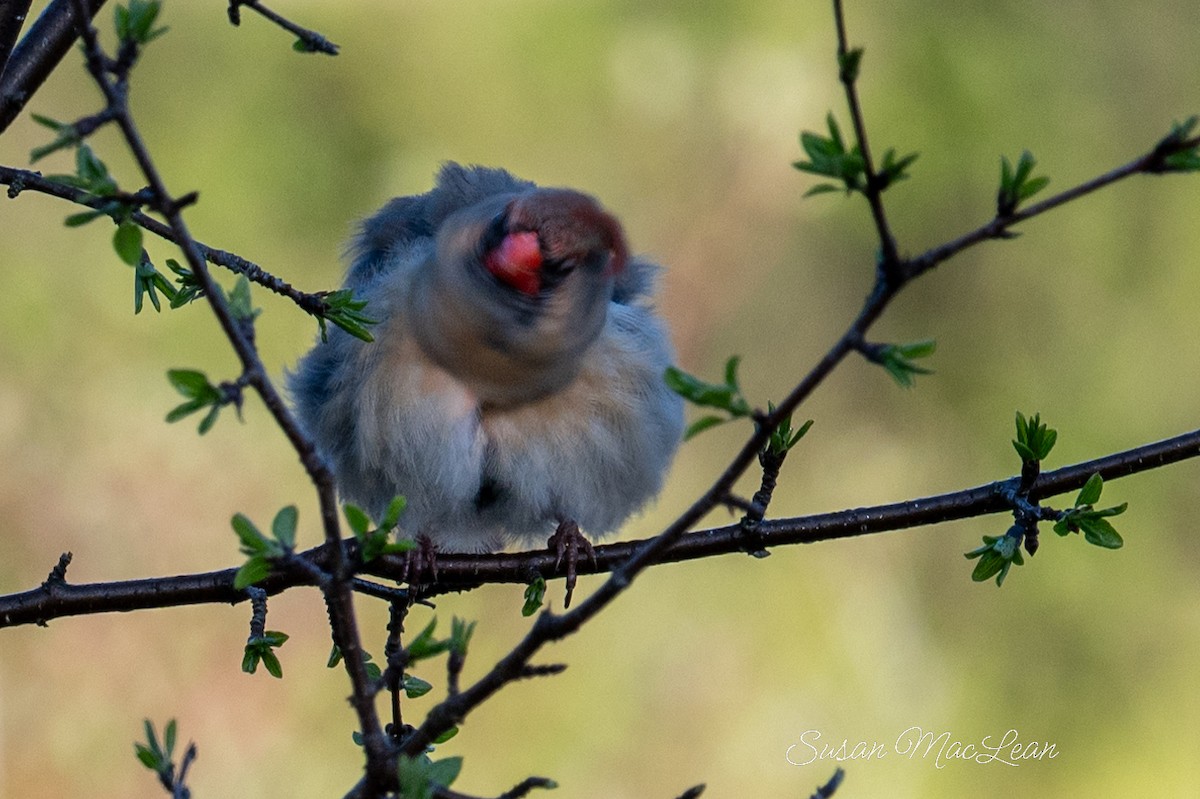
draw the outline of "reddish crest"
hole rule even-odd
[[[539,292],[541,284],[540,270],[542,263],[540,244],[537,233],[533,231],[521,231],[507,234],[499,244],[485,255],[484,265],[491,273],[507,284],[527,295],[534,296]]]

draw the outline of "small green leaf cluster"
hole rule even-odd
[[[862,59],[864,52],[863,48],[854,48],[839,54],[838,58],[839,68],[839,79],[846,83],[854,83],[858,77]]]
[[[52,142],[33,149],[30,154],[30,162],[34,163],[53,152],[80,144],[84,135],[76,125],[62,122],[46,116],[34,113],[30,116],[35,122],[55,132],[57,136]],[[77,152],[77,169],[81,175],[51,176],[53,180],[87,190],[100,196],[107,196],[116,191],[116,184],[109,178],[107,191],[99,191],[80,185],[74,181],[82,179],[82,170],[79,169]],[[106,168],[103,175],[107,176]]]
[[[390,533],[396,526],[407,505],[405,496],[395,496],[391,502],[378,526],[373,525],[372,520],[363,510],[352,504],[348,503],[342,508],[348,524],[359,545],[361,559],[365,564],[382,555],[408,552],[416,546],[412,540],[394,542],[390,540]]]
[[[167,27],[153,28],[161,8],[161,0],[131,0],[128,6],[117,6],[114,11],[116,34],[122,42],[132,42],[140,45],[144,45],[168,31]]]
[[[1024,565],[1024,560],[1020,547],[1023,536],[1023,530],[1015,524],[1004,536],[983,536],[983,545],[965,554],[966,559],[980,558],[972,573],[972,581],[983,582],[995,577],[997,586],[1001,586],[1013,564]]]
[[[208,432],[214,424],[221,408],[231,400],[223,390],[211,384],[204,373],[196,370],[174,369],[167,372],[168,379],[174,388],[188,400],[171,410],[166,417],[167,423],[173,423],[205,408],[209,409],[198,426],[198,431],[202,435]]]
[[[245,646],[242,664],[242,671],[248,674],[255,674],[260,662],[272,677],[281,679],[283,675],[281,664],[273,649],[282,646],[289,637],[286,633],[278,631],[265,631],[262,635],[250,637]]]
[[[1175,122],[1170,133],[1159,142],[1154,152],[1160,166],[1153,171],[1164,172],[1187,172],[1200,171],[1200,143],[1188,145],[1187,142],[1196,126],[1200,121],[1200,117],[1194,115],[1183,122]]]
[[[1107,519],[1124,513],[1128,504],[1099,509],[1095,508],[1103,490],[1103,479],[1099,473],[1092,474],[1079,493],[1072,508],[1060,511],[1036,505],[1029,500],[1029,492],[1034,487],[1041,463],[1053,449],[1057,439],[1057,432],[1041,421],[1039,412],[1028,418],[1017,411],[1016,416],[1017,438],[1011,442],[1022,461],[1021,485],[1009,495],[1016,521],[1002,537],[983,536],[983,545],[965,554],[968,559],[979,559],[972,573],[972,579],[981,582],[996,576],[997,586],[1002,585],[1012,565],[1024,565],[1021,547],[1023,540],[1031,556],[1038,550],[1038,521],[1055,519],[1054,531],[1060,536],[1083,531],[1086,542],[1108,549],[1117,549],[1123,547],[1123,538]]]
[[[172,756],[176,741],[177,728],[175,719],[170,720],[165,727],[163,733],[163,743],[160,744],[154,725],[150,720],[146,719],[144,725],[146,736],[146,743],[135,742],[135,750],[137,758],[144,766],[160,775],[165,781],[173,782],[174,778]]]
[[[710,415],[702,417],[689,425],[684,434],[685,441],[705,430],[734,419],[749,417],[752,411],[740,388],[737,372],[741,357],[733,356],[725,363],[725,383],[719,384],[706,382],[674,366],[668,367],[664,375],[664,380],[671,389],[688,401],[699,406],[724,411],[726,415]]]
[[[321,295],[326,308],[322,314],[317,316],[322,341],[327,341],[327,332],[326,321],[331,322],[351,335],[369,343],[374,340],[372,334],[367,330],[367,326],[377,324],[377,320],[361,312],[369,303],[365,300],[356,299],[350,289],[341,289]]]
[[[1016,419],[1017,438],[1012,441],[1013,446],[1023,462],[1034,462],[1044,460],[1050,453],[1057,440],[1057,431],[1050,428],[1040,420],[1040,413],[1035,413],[1032,417],[1027,419],[1022,413],[1016,412]]]
[[[398,759],[397,768],[400,795],[408,799],[431,799],[439,788],[448,788],[458,777],[462,767],[462,756],[456,756],[434,761],[427,754],[413,758],[403,755]]]
[[[82,190],[101,198],[113,198],[97,208],[70,215],[63,221],[67,227],[78,227],[102,216],[109,216],[117,225],[112,242],[114,250],[124,263],[137,267],[143,259],[143,234],[141,228],[131,220],[138,204],[128,197],[117,198],[118,187],[105,163],[99,159],[88,145],[82,143],[75,127],[45,117],[37,116],[39,122],[58,131],[60,137],[50,144],[34,150],[31,154],[31,161],[35,161],[45,155],[67,146],[76,145],[75,174],[62,174],[49,176],[50,180]]]
[[[784,455],[799,442],[813,425],[814,420],[809,419],[797,429],[792,428],[792,414],[788,414],[772,432],[766,447],[766,452],[775,457]],[[776,408],[773,402],[768,402],[768,413],[774,415]]]
[[[916,152],[897,158],[895,149],[889,149],[884,156],[878,172],[871,187],[865,159],[858,143],[848,150],[834,115],[830,112],[827,117],[828,137],[808,131],[801,132],[800,143],[809,160],[794,161],[793,167],[801,171],[838,180],[842,185],[827,183],[817,184],[805,193],[804,197],[843,190],[847,193],[856,191],[865,195],[869,188],[882,191],[894,183],[908,177],[907,169],[919,156]],[[847,61],[852,60],[851,67],[856,75],[861,50],[847,54]],[[849,65],[844,61],[843,70]],[[858,54],[853,58],[849,57],[854,53]]]
[[[1063,512],[1053,529],[1059,536],[1065,536],[1069,533],[1083,531],[1085,539],[1088,543],[1108,549],[1120,549],[1123,545],[1123,538],[1106,518],[1122,514],[1128,508],[1128,503],[1102,509],[1093,508],[1101,496],[1103,481],[1100,473],[1094,473],[1078,494],[1073,508]]]
[[[534,614],[544,603],[544,599],[547,587],[545,579],[541,575],[537,575],[526,587],[524,593],[524,602],[521,613],[523,617],[528,617]]]
[[[1047,186],[1050,180],[1047,176],[1032,177],[1032,171],[1037,162],[1030,152],[1026,150],[1022,154],[1015,169],[1006,156],[1001,156],[1001,170],[1000,185],[997,196],[997,216],[1002,217],[1011,216],[1017,209],[1020,203],[1036,194]]]
[[[205,292],[203,287],[191,270],[183,266],[176,259],[166,259],[165,264],[176,276],[178,287],[168,294],[170,301],[170,306],[173,310],[204,296]]]
[[[226,294],[220,285],[216,285],[217,290],[224,298],[231,314],[234,319],[245,324],[252,323],[262,311],[253,307],[250,282],[245,275],[239,275],[234,284],[233,288]]]
[[[242,513],[234,514],[231,524],[241,543],[240,551],[249,558],[239,569],[234,578],[234,589],[241,590],[266,578],[271,572],[272,562],[283,558],[294,550],[298,515],[297,507],[290,505],[281,509],[272,520],[272,536],[268,538]]]
[[[735,419],[752,417],[754,413],[741,388],[738,376],[740,356],[732,356],[727,360],[724,370],[724,383],[720,384],[707,382],[676,367],[668,367],[663,377],[668,387],[688,401],[698,406],[723,411],[725,415],[713,414],[704,416],[692,422],[686,429],[682,438],[686,441],[703,431]],[[763,451],[776,456],[782,455],[795,446],[808,431],[814,421],[808,420],[798,430],[792,428],[792,417],[789,413],[773,431]],[[541,603],[541,593],[536,594],[537,604],[530,605],[531,594],[527,588],[524,615],[531,615]],[[769,413],[773,414],[775,409],[774,403],[768,402]]]
[[[450,652],[460,657],[464,657],[475,628],[475,622],[466,622],[454,616],[452,620],[450,637],[443,639],[434,638],[437,620],[433,619],[409,644],[406,648],[409,664],[438,656],[443,653]]]
[[[936,351],[936,340],[926,339],[915,342],[899,344],[887,344],[867,353],[867,358],[882,366],[899,386],[911,389],[915,384],[915,376],[933,374],[932,370],[917,364],[914,360],[928,357]]]
[[[379,665],[373,661],[373,656],[364,650],[362,653],[362,659],[367,678],[373,681],[379,681],[382,677],[383,672]],[[343,655],[342,650],[334,643],[330,655],[327,661],[327,668],[334,668],[342,661]]]

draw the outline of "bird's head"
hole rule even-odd
[[[485,403],[509,405],[530,401],[561,388],[577,374],[580,358],[603,329],[616,277],[625,266],[628,253],[620,224],[591,197],[568,189],[534,189],[518,193],[494,196],[449,215],[437,230],[434,255],[417,276],[409,307],[410,325],[422,347],[438,364],[472,387]]]

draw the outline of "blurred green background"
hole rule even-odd
[[[151,46],[133,79],[133,107],[172,190],[201,192],[186,218],[200,241],[237,252],[308,291],[335,287],[352,223],[394,195],[425,191],[443,159],[505,166],[530,180],[588,189],[624,219],[634,247],[667,265],[661,298],[685,369],[715,377],[728,354],[741,353],[743,381],[757,403],[782,396],[845,327],[869,285],[875,243],[865,204],[830,195],[800,200],[814,181],[792,170],[800,129],[820,129],[830,108],[844,121],[829,3],[760,0],[657,3],[529,0],[323,3],[277,0],[277,9],[342,45],[337,58],[294,54],[289,36],[249,12],[236,30],[217,1],[165,3],[170,32]],[[668,797],[706,781],[710,796],[807,796],[835,765],[789,766],[784,752],[812,729],[827,743],[894,740],[912,725],[969,743],[1017,729],[1022,740],[1054,743],[1058,758],[1012,766],[901,758],[851,762],[841,796],[1123,796],[1200,794],[1200,610],[1197,461],[1109,484],[1104,499],[1132,503],[1120,525],[1128,545],[1115,554],[1047,534],[1037,560],[1013,573],[1003,589],[972,583],[962,553],[1008,527],[1001,516],[849,541],[652,569],[604,616],[540,659],[570,664],[563,676],[514,686],[478,712],[440,752],[467,758],[458,789],[492,796],[533,773],[557,779],[563,796]],[[902,391],[879,369],[851,359],[802,411],[817,424],[785,468],[772,515],[804,514],[938,493],[1012,475],[1012,412],[1038,410],[1060,432],[1054,467],[1196,428],[1200,378],[1200,177],[1137,178],[1023,226],[1021,239],[976,248],[911,287],[873,333],[879,340],[937,339],[936,374]],[[230,379],[237,366],[205,307],[133,316],[130,271],[112,254],[108,222],[66,230],[67,204],[29,192],[0,207],[0,593],[36,587],[64,549],[75,552],[69,578],[82,582],[203,571],[239,561],[228,517],[241,510],[264,525],[281,505],[299,503],[304,544],[319,540],[314,501],[294,456],[256,401],[199,440],[193,424],[165,425],[163,415],[178,402],[163,372],[185,366]],[[921,151],[913,175],[885,198],[903,251],[916,253],[984,222],[993,208],[999,156],[1032,150],[1059,190],[1133,158],[1200,106],[1200,6],[1190,0],[925,3],[903,0],[847,8],[852,41],[866,47],[861,90],[875,150]],[[68,619],[0,632],[0,796],[159,797],[161,789],[132,756],[143,718],[175,719],[200,750],[190,781],[196,797],[340,797],[360,769],[344,673],[323,668],[330,643],[318,593],[296,591],[271,601],[268,627],[288,632],[282,682],[239,672],[248,610],[217,606]],[[436,613],[480,620],[465,676],[476,677],[527,630],[517,586],[440,599]],[[658,505],[624,531],[629,538],[652,534],[714,478],[747,431],[712,431],[684,447]],[[277,377],[312,343],[316,325],[287,303],[256,289],[262,357]],[[34,112],[71,120],[99,107],[75,52],[30,105]],[[24,116],[0,139],[0,162],[19,167],[49,134]],[[111,130],[93,142],[127,189],[142,185]],[[368,648],[381,657],[386,615],[373,602],[359,603]],[[66,156],[38,165],[49,173],[68,170]],[[441,687],[440,664],[419,672]],[[408,705],[416,718],[436,694]],[[172,249],[149,243],[159,264]]]

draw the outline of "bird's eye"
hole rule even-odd
[[[506,208],[493,217],[485,229],[480,239],[480,250],[484,253],[490,252],[500,245],[508,233],[508,208]]]

